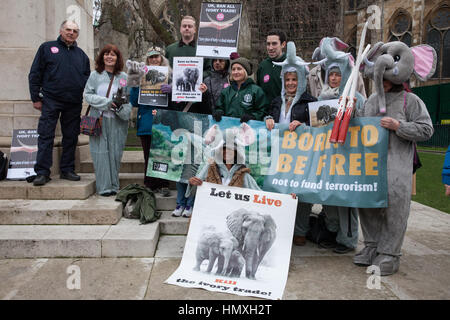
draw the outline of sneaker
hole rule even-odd
[[[172,216],[176,217],[180,217],[182,214],[185,208],[183,206],[179,205],[177,205],[175,209],[172,213]]]
[[[323,240],[318,243],[318,245],[319,247],[325,249],[331,249],[336,248],[337,244],[335,241],[325,240]]]
[[[184,211],[182,216],[187,218],[191,217],[192,213],[192,207],[188,206],[187,206]]]
[[[170,188],[164,187],[160,189],[159,192],[162,196],[163,197],[170,197],[171,193],[169,189]]]

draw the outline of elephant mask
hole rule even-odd
[[[380,113],[386,113],[386,108],[385,95],[383,85],[383,80],[388,80],[396,85],[400,85],[408,81],[413,73],[420,81],[426,81],[434,74],[436,67],[436,52],[430,45],[420,45],[410,48],[405,43],[398,41],[386,43],[380,42],[375,44],[368,54],[360,69],[364,72],[364,76],[374,80],[376,92],[378,96],[378,104]]]
[[[330,68],[334,66],[338,66],[341,72],[342,77],[341,82],[339,89],[339,93],[341,94],[350,75],[354,62],[353,56],[349,53],[342,52],[349,46],[338,38],[334,37],[327,37],[322,39],[320,43],[318,48],[316,48],[312,56],[313,60],[320,60],[315,64],[321,64],[322,68],[326,70],[325,79],[326,84],[328,80],[328,72]]]
[[[239,243],[239,249],[241,252],[245,261],[246,278],[255,279],[256,272],[261,262],[275,240],[276,236],[276,223],[270,215],[264,215],[254,212],[250,212],[244,209],[239,209],[228,215],[226,219],[228,228]]]

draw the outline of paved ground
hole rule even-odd
[[[450,299],[450,215],[413,202],[407,234],[405,239],[399,272],[393,276],[381,278],[379,288],[369,289],[367,283],[376,284],[366,272],[365,268],[358,267],[352,264],[352,254],[338,255],[309,243],[304,247],[293,247],[288,278],[283,299],[288,300],[321,299],[345,300],[350,299],[400,300],[409,299]],[[96,299],[207,300],[240,300],[249,298],[197,289],[188,289],[163,283],[179,265],[184,247],[185,236],[161,236],[154,258],[86,259],[0,259],[0,299]],[[81,280],[80,289],[76,289],[76,282],[70,281],[79,270]]]

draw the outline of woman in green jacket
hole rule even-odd
[[[214,119],[218,122],[221,121],[222,116],[226,116],[240,118],[241,122],[246,122],[249,120],[257,120],[262,121],[266,113],[269,103],[265,96],[264,91],[258,86],[254,82],[249,76],[253,72],[251,62],[244,57],[240,57],[231,61],[231,85],[223,90],[216,104],[216,109],[213,115]]]

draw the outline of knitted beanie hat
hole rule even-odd
[[[251,62],[247,59],[243,57],[240,57],[231,61],[231,69],[235,63],[240,64],[246,71],[249,77],[253,72],[253,67]]]

